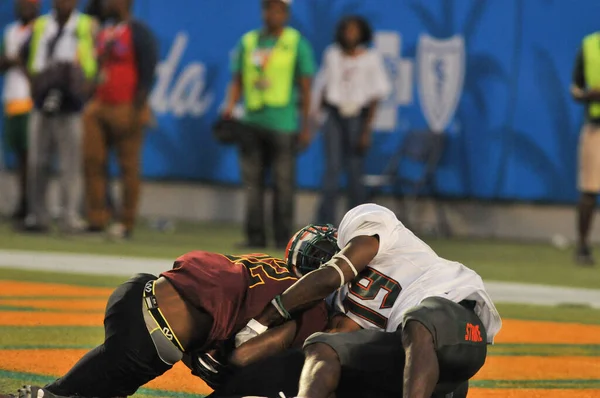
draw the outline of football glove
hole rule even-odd
[[[232,369],[222,360],[220,361],[216,359],[211,354],[204,352],[195,352],[191,354],[192,370],[192,374],[199,377],[210,387],[214,390],[221,386],[232,373]]]

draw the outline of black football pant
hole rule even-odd
[[[123,397],[133,395],[139,387],[161,375],[172,367],[161,360],[158,355],[143,318],[142,305],[143,290],[146,282],[157,279],[154,275],[139,274],[117,288],[110,297],[107,304],[104,321],[105,333],[105,342],[89,352],[79,360],[67,374],[44,387],[55,395],[107,398],[112,397]]]
[[[249,244],[260,247],[266,245],[265,210],[265,192],[269,170],[273,186],[273,211],[272,218],[276,245],[285,247],[293,233],[294,197],[296,182],[296,134],[275,132],[253,127],[249,127],[239,134],[244,135],[240,142],[241,175],[246,191],[246,215],[245,226],[247,240]]]
[[[484,364],[487,352],[486,334],[482,323],[474,312],[472,303],[457,304],[439,297],[426,298],[419,306],[407,312],[403,324],[412,321],[421,322],[432,334],[438,358],[440,377],[433,398],[465,398],[468,390],[468,381]],[[370,330],[361,330],[355,332],[330,334],[317,333],[307,339],[305,346],[317,343],[327,344],[336,351],[342,368],[341,379],[335,395],[339,398],[395,398],[402,395],[405,355],[403,347],[401,330],[393,333]],[[299,350],[291,350],[241,369],[226,385],[209,397],[242,397],[246,395],[259,395],[275,398],[280,391],[287,396],[297,396],[299,379],[304,361],[304,353]]]

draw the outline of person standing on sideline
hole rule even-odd
[[[345,168],[347,172],[349,208],[353,208],[363,203],[366,199],[365,188],[362,181],[365,156],[370,146],[374,118],[378,103],[389,95],[391,88],[381,56],[375,51],[367,47],[372,40],[372,29],[366,20],[359,16],[349,16],[339,21],[335,43],[326,50],[323,63],[317,79],[322,82],[322,91],[319,96],[326,115],[326,121],[323,129],[326,165],[322,183],[322,194],[317,216],[318,222],[337,223],[336,208],[340,176]]]
[[[123,186],[123,201],[118,221],[108,231],[111,237],[117,239],[130,238],[135,224],[140,192],[140,159],[143,140],[143,128],[150,120],[150,111],[148,101],[154,78],[154,73],[158,60],[158,45],[154,36],[146,25],[132,18],[131,11],[133,0],[107,0],[104,4],[105,17],[115,22],[103,28],[98,37],[99,75],[98,84],[93,98],[86,108],[84,114],[84,163],[89,232],[102,232],[107,226],[110,216],[107,205],[107,175],[108,153],[111,147],[115,149],[121,171]]]
[[[291,0],[262,0],[264,28],[246,33],[239,43],[233,65],[233,77],[223,118],[231,118],[238,100],[243,96],[245,114],[242,122],[248,126],[240,140],[242,178],[247,191],[246,222],[246,241],[242,246],[261,248],[266,246],[264,199],[267,171],[271,169],[274,186],[274,197],[273,214],[275,243],[278,248],[285,248],[293,229],[296,155],[298,149],[304,149],[309,145],[311,138],[309,120],[312,77],[316,68],[311,45],[297,30],[286,26],[289,19]],[[300,116],[298,109],[298,98],[300,102]]]
[[[19,184],[19,195],[18,204],[13,214],[13,219],[17,221],[23,221],[27,214],[27,131],[30,112],[33,108],[33,101],[31,97],[29,82],[20,64],[19,58],[20,50],[29,38],[31,34],[31,26],[33,21],[39,14],[39,0],[15,0],[17,20],[5,28],[2,42],[0,44],[0,72],[5,73],[5,77],[2,98],[4,105],[4,136],[7,146],[16,155]]]
[[[595,265],[589,243],[589,235],[596,205],[597,195],[600,190],[600,31],[587,36],[583,39],[582,46],[577,55],[573,75],[573,80],[571,88],[571,93],[574,99],[585,104],[586,112],[585,122],[580,136],[579,149],[579,190],[581,194],[578,206],[578,244],[575,261],[580,265],[587,266]]]
[[[23,59],[27,60],[27,69],[31,82],[35,108],[32,113],[29,127],[28,174],[28,215],[25,220],[24,231],[31,232],[44,232],[48,230],[50,219],[46,201],[47,188],[49,183],[54,151],[58,154],[59,182],[62,199],[62,210],[59,228],[66,233],[82,231],[83,224],[79,216],[82,158],[82,133],[81,112],[92,81],[96,74],[97,66],[94,51],[94,32],[96,28],[92,18],[76,10],[77,0],[54,0],[51,12],[36,19],[34,23],[31,38],[22,51]]]

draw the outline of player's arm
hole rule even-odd
[[[301,310],[314,301],[323,299],[345,284],[353,280],[374,258],[377,254],[379,249],[379,236],[356,236],[336,255],[319,269],[309,273],[299,280],[269,305],[265,309],[255,321],[267,327],[283,322],[289,314]]]
[[[271,329],[255,338],[250,340],[236,348],[229,357],[229,364],[235,367],[243,367],[285,350],[290,347],[295,338],[298,326],[297,322],[293,320]]]
[[[329,322],[329,312],[325,301],[322,300],[307,310],[302,312],[291,321],[287,322],[280,326],[270,329],[266,332],[238,347],[232,354],[229,359],[230,363],[236,366],[243,366],[283,351],[291,347],[300,347],[309,336],[317,332],[323,331],[327,329]]]

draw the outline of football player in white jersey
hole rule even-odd
[[[374,204],[365,204],[350,210],[341,222],[338,233],[338,246],[342,250],[321,268],[306,275],[268,305],[261,315],[251,321],[237,336],[238,342],[247,341],[267,328],[285,322],[295,312],[338,291],[331,299],[333,307],[345,315],[332,333],[318,333],[308,338],[304,346],[305,359],[297,396],[307,398],[327,398],[337,391],[338,396],[354,395],[352,390],[344,391],[345,385],[369,384],[380,392],[378,396],[400,396],[418,398],[441,396],[463,388],[485,362],[487,347],[501,328],[501,319],[478,274],[459,263],[443,259],[402,224],[390,210]]]

